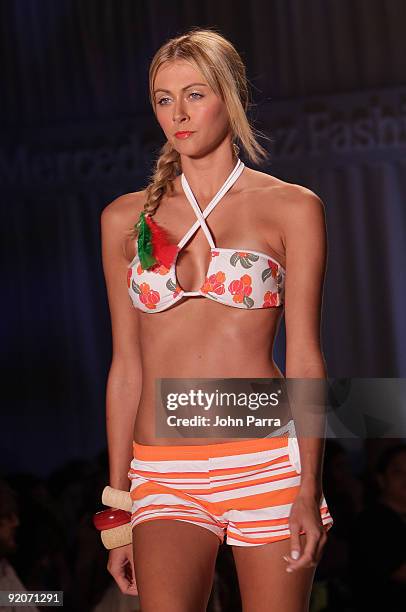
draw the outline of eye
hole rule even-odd
[[[204,97],[204,95],[199,93],[200,92],[192,92],[188,95],[191,96],[199,96],[196,98],[193,99],[200,99]],[[167,97],[163,97],[156,103],[159,105],[167,105],[167,103],[163,101],[170,99]]]

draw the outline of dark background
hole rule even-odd
[[[164,140],[148,102],[148,66],[160,44],[192,26],[213,27],[232,41],[244,59],[255,105],[250,116],[255,126],[273,139],[262,143],[271,152],[271,163],[258,169],[312,189],[325,201],[329,246],[323,313],[323,343],[329,377],[404,377],[406,370],[406,293],[404,283],[406,252],[406,69],[406,3],[402,0],[289,0],[221,1],[51,0],[1,0],[0,5],[0,120],[1,242],[3,315],[1,319],[2,371],[1,470],[24,484],[29,476],[55,479],[64,472],[69,483],[90,466],[105,469],[105,385],[111,357],[110,321],[101,263],[100,212],[113,197],[145,187],[153,157]],[[363,441],[352,445],[352,469],[357,477],[370,467]],[[284,336],[282,328],[274,357],[284,367]]]
[[[110,322],[100,253],[100,213],[109,201],[121,194],[144,188],[154,155],[164,140],[148,102],[148,66],[156,50],[166,39],[196,25],[215,27],[235,44],[245,62],[255,105],[250,116],[255,126],[273,139],[261,142],[271,152],[271,163],[260,170],[313,189],[325,202],[329,245],[323,314],[323,343],[329,376],[394,377],[406,375],[406,293],[404,284],[406,208],[405,160],[406,140],[405,42],[406,3],[401,0],[283,0],[243,2],[136,1],[4,0],[0,3],[1,29],[0,113],[2,142],[0,147],[2,289],[3,423],[9,433],[2,459],[8,469],[30,468],[42,474],[71,457],[91,456],[105,445],[104,406],[105,383],[111,356]],[[373,117],[374,110],[386,116],[387,122],[373,120],[367,138],[353,128],[356,120]],[[328,128],[314,148],[309,122],[325,123]],[[274,357],[284,367],[284,337],[282,328]],[[349,131],[348,141],[340,141],[340,120]],[[47,446],[47,461],[36,450]]]

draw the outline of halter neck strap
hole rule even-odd
[[[232,171],[218,191],[203,211],[201,209],[191,189],[184,173],[181,176],[181,182],[183,190],[195,213],[197,218],[197,220],[180,241],[178,244],[179,250],[183,247],[200,226],[203,230],[209,243],[211,248],[215,248],[215,244],[205,219],[215,207],[221,199],[237,180],[241,174],[245,166],[245,164],[238,158],[237,162]]]

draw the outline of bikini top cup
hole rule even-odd
[[[179,250],[170,268],[160,265],[148,270],[142,270],[138,254],[128,266],[127,279],[128,292],[134,307],[146,313],[156,313],[168,309],[185,297],[194,296],[202,296],[231,307],[247,309],[279,307],[284,303],[284,292],[285,269],[279,262],[266,253],[240,248],[220,248],[216,246],[205,220],[224,195],[236,181],[246,166],[239,158],[236,166],[212,200],[202,212],[184,174],[181,175],[181,183],[186,196],[198,218],[194,224],[178,243]],[[197,230],[200,225],[210,245],[211,259],[202,287],[195,291],[186,291],[179,285],[176,274],[176,263],[179,252]]]

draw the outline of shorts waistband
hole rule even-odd
[[[258,438],[246,440],[239,440],[228,442],[199,445],[145,445],[133,441],[133,457],[140,460],[182,460],[183,458],[194,459],[207,459],[213,457],[218,457],[264,451],[273,449],[282,448],[288,445],[288,439],[294,435],[294,425],[292,420],[288,424],[282,427],[277,429],[277,435],[273,435],[263,438]]]

